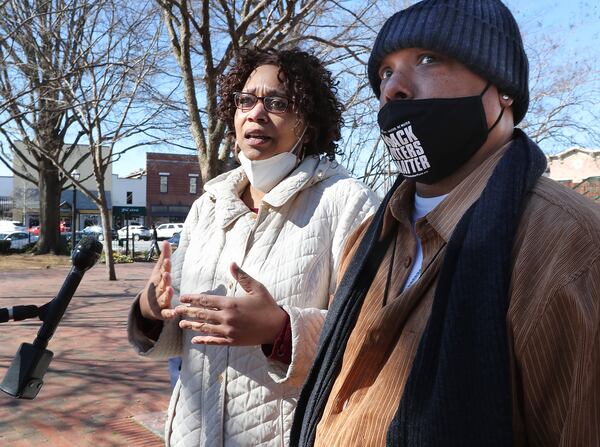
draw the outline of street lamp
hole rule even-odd
[[[76,222],[76,185],[73,181],[72,187],[73,185],[72,196],[72,208],[71,229],[72,233],[71,237],[71,241],[72,249],[76,248],[75,247],[76,227],[75,220]],[[71,176],[74,181],[78,181],[80,177],[80,174],[76,169],[71,172]]]

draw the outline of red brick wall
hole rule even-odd
[[[193,155],[170,154],[160,153],[146,153],[147,191],[148,225],[155,223],[173,221],[183,221],[183,219],[172,215],[160,216],[153,212],[153,206],[185,206],[188,210],[202,192],[202,182],[198,176],[197,193],[192,195],[189,191],[189,174],[196,174],[200,175],[200,171],[197,157]],[[160,193],[160,178],[159,173],[169,173],[167,193]]]
[[[578,183],[573,183],[571,180],[559,182],[567,187],[572,189],[585,196],[597,203],[600,203],[600,177],[591,177]]]

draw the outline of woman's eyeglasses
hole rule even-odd
[[[263,102],[264,107],[268,112],[277,113],[285,113],[291,101],[287,98],[279,96],[267,96],[261,97],[250,93],[242,92],[236,92],[234,95],[234,100],[235,106],[245,112],[247,112],[254,108],[259,99]]]

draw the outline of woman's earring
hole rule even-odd
[[[510,96],[507,94],[502,94],[502,96],[501,96],[503,100],[507,100],[506,101],[510,99]]]

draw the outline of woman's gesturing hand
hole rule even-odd
[[[247,293],[245,296],[232,297],[202,294],[187,294],[180,297],[180,302],[188,305],[175,307],[175,313],[181,316],[182,320],[179,324],[181,328],[194,330],[201,334],[192,338],[192,343],[199,344],[232,345],[244,346],[266,344],[272,343],[280,332],[287,318],[286,312],[280,308],[264,285],[248,275],[234,262],[231,266],[232,276]]]
[[[149,280],[140,297],[140,310],[143,317],[148,319],[159,320],[168,319],[174,317],[175,313],[171,306],[171,302],[173,294],[173,289],[171,283],[171,249],[168,241],[163,241],[161,249],[161,254],[152,272]]]

